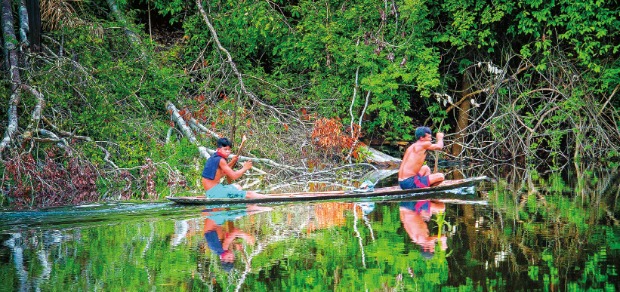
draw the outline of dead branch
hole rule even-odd
[[[457,107],[462,102],[476,94],[485,94],[484,101],[469,109],[470,122],[461,132],[449,135],[466,134],[465,139],[461,141],[463,149],[461,155],[473,154],[487,160],[502,163],[523,163],[527,160],[534,159],[547,163],[547,157],[554,155],[568,161],[571,157],[604,157],[609,149],[618,147],[618,129],[614,125],[617,114],[607,107],[609,100],[617,93],[617,87],[609,97],[601,98],[586,92],[581,101],[589,106],[576,105],[569,108],[566,102],[577,94],[584,94],[579,88],[584,86],[582,79],[576,74],[577,70],[559,51],[554,51],[555,56],[549,62],[547,71],[533,70],[533,62],[516,54],[507,57],[506,64],[515,63],[510,59],[518,58],[521,62],[512,73],[508,64],[501,69],[473,65],[472,69],[476,77],[472,79],[472,92],[448,107],[447,111]],[[567,146],[559,146],[554,141],[561,138]],[[559,122],[548,122],[563,116],[567,117]],[[584,142],[590,145],[585,147]]]
[[[27,36],[30,30],[29,25],[28,13],[27,11],[26,4],[24,0],[19,1],[19,11],[20,23],[19,21],[20,29],[20,35],[21,45],[25,47],[29,46],[29,42]]]
[[[229,51],[225,48],[222,45],[217,34],[217,32],[211,23],[209,18],[202,5],[202,3],[200,0],[196,0],[196,4],[202,16],[204,21],[212,35],[214,41],[219,50],[223,52],[226,56],[227,62],[231,67],[238,80],[241,91],[247,96],[254,102],[274,112],[276,114],[274,115],[282,124],[283,122],[279,117],[284,117],[295,118],[292,114],[285,113],[278,109],[264,102],[254,95],[255,94],[247,89],[243,80],[242,74],[239,71]]]
[[[620,84],[616,86],[613,91],[607,99],[606,101],[600,109],[597,114],[597,116],[600,116],[602,112],[603,112],[607,105],[612,99],[613,97],[617,92],[620,87]]]
[[[178,110],[175,105],[168,101],[165,107],[171,112],[171,119],[178,126],[185,137],[189,139],[191,143],[195,144],[197,146],[202,157],[205,159],[209,158],[211,154],[215,152],[215,150],[206,148],[206,147],[200,145],[192,130],[188,125],[183,117],[179,114]],[[239,156],[239,161],[245,161],[249,160],[255,162],[259,162],[280,169],[285,169],[298,172],[303,170],[302,169],[286,165],[280,164],[272,160],[263,158],[252,158],[244,156]],[[236,155],[232,155],[233,158]],[[194,123],[198,124],[197,122]]]
[[[108,150],[104,147],[97,144],[96,144],[98,148],[102,150],[105,154],[103,160],[112,166],[115,170],[119,169],[119,168],[111,159],[110,161],[110,156],[111,156]]]
[[[191,129],[187,124],[183,118],[179,113],[178,109],[176,107],[172,102],[168,101],[166,104],[166,108],[170,112],[171,116],[171,120],[174,121],[186,138],[188,138],[190,142],[194,144],[198,144],[198,141],[195,136]]]
[[[141,53],[142,57],[146,59],[146,53],[144,50],[139,37],[135,32],[128,27],[128,23],[124,16],[118,8],[116,4],[115,0],[106,0],[107,3],[112,13],[116,19],[122,26],[133,47]]]
[[[17,109],[17,105],[19,102],[20,96],[20,92],[14,92],[10,98],[8,116],[8,123],[7,127],[5,131],[4,137],[0,143],[0,158],[4,150],[8,147],[17,131],[18,127]]]
[[[53,129],[56,132],[65,137],[67,137],[71,139],[76,139],[90,142],[94,141],[90,137],[86,136],[77,135],[74,133],[65,131],[60,129],[44,116],[43,115],[41,119],[45,122],[46,126],[47,125]]]
[[[351,135],[354,140],[353,144],[349,150],[345,160],[351,163],[351,156],[354,150],[359,142],[359,133],[355,133],[353,125],[355,120],[353,113],[353,107],[355,100],[358,86],[359,66],[356,71],[355,83],[354,87],[354,91],[351,103],[349,110],[351,118],[351,122],[350,127]],[[369,103],[371,91],[368,91],[366,97],[365,101],[364,106],[358,120],[359,131],[361,131],[362,120]],[[358,42],[359,44],[359,39]]]
[[[42,94],[31,86],[24,84],[22,84],[22,88],[28,90],[31,94],[35,96],[37,103],[33,111],[32,112],[30,124],[28,126],[25,132],[29,132],[38,127],[40,120],[41,120],[43,108],[45,107],[45,100],[43,94]]]
[[[175,105],[169,101],[166,103],[166,107],[171,114],[171,120],[175,122],[183,134],[191,143],[196,145],[202,158],[206,159],[210,157],[211,154],[215,152],[214,150],[208,149],[205,147],[200,145],[192,130],[187,124],[183,118],[179,113]]]
[[[50,55],[52,56],[54,60],[60,61],[69,62],[85,76],[89,79],[90,79],[94,78],[92,76],[81,64],[74,60],[66,57],[61,54],[57,54],[51,50],[48,46],[43,45],[44,50]],[[63,47],[59,42],[52,38],[44,35],[43,37],[47,39],[49,41],[56,44],[60,49],[61,51]]]
[[[33,137],[33,141],[34,140],[38,142],[51,142],[56,143],[57,146],[64,150],[69,154],[71,154],[71,151],[69,146],[66,140],[59,137],[59,136],[52,132],[44,129],[38,129],[36,133],[40,136],[38,137]]]
[[[213,131],[207,128],[203,125],[193,118],[190,118],[189,121],[190,126],[202,132],[202,133],[206,133],[217,139],[221,138],[220,137],[220,135]]]
[[[522,72],[533,66],[530,62],[525,66],[521,67],[513,74],[512,74],[510,78],[506,78],[502,80],[501,81],[499,85],[492,84],[488,86],[465,95],[461,99],[454,103],[449,106],[446,110],[446,112],[449,112],[456,107],[457,107],[467,99],[482,93],[489,92],[493,91],[496,88],[500,85],[514,79],[517,76]]]

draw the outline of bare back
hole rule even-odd
[[[399,168],[399,173],[398,177],[400,181],[401,180],[417,175],[422,167],[426,158],[427,152],[426,150],[431,143],[423,141],[418,141],[410,146],[406,150]]]

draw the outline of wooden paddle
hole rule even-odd
[[[242,136],[242,141],[240,145],[237,150],[237,155],[231,159],[232,160],[228,163],[229,167],[233,168],[238,161],[241,154],[241,150],[243,149],[244,144],[247,139],[245,135]],[[226,177],[227,182],[230,184],[234,181],[228,177]]]
[[[241,154],[241,150],[242,150],[246,140],[247,140],[247,138],[245,134],[244,136],[243,134],[241,143],[237,150],[237,155],[233,158],[232,158],[230,163],[229,164],[229,165],[231,168],[234,167],[238,160]]]
[[[443,150],[439,150],[434,153],[435,155],[435,162],[434,169],[433,173],[437,173],[438,171],[438,164],[439,156]],[[438,131],[442,131],[441,130],[443,124],[443,120],[441,120],[440,125],[438,129]]]

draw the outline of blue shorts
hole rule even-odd
[[[206,191],[206,197],[210,199],[221,199],[225,198],[230,199],[245,199],[247,191],[237,189],[234,185],[228,185],[218,184]]]
[[[423,200],[423,201],[403,202],[400,203],[400,207],[405,208],[409,210],[417,212],[428,211],[430,210],[430,201],[428,200]]]
[[[425,176],[415,175],[399,182],[401,189],[409,189],[426,188],[430,186],[429,181],[429,176]]]
[[[244,207],[244,209],[237,209],[218,211],[214,211],[212,212],[207,209],[202,212],[206,212],[210,213],[206,216],[211,219],[215,222],[216,225],[222,225],[226,222],[229,221],[231,222],[235,220],[244,216],[248,215],[247,211]]]

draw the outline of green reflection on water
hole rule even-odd
[[[567,176],[571,179],[564,179],[561,174],[554,173],[545,179],[536,174],[524,172],[519,179],[513,177],[507,181],[518,182],[509,184],[504,181],[496,186],[490,197],[498,215],[488,228],[490,232],[498,230],[485,244],[496,244],[510,248],[512,268],[508,273],[513,277],[521,277],[521,270],[527,269],[530,282],[521,289],[558,290],[582,290],[587,289],[615,291],[618,280],[617,270],[620,257],[618,246],[620,242],[618,223],[618,211],[617,198],[619,192],[617,170],[596,172],[592,170],[579,173],[578,169]]]
[[[308,204],[270,205],[271,210],[226,208],[205,211],[201,208],[164,205],[140,205],[123,208],[88,210],[75,208],[55,213],[0,214],[0,230],[4,230],[0,238],[0,289],[58,291],[88,290],[165,291],[241,290],[248,291],[406,291],[457,290],[461,291],[518,290],[617,290],[620,247],[618,220],[618,178],[615,172],[601,173],[592,171],[568,175],[582,178],[574,182],[555,173],[547,177],[530,173],[515,173],[493,185],[482,194],[491,202],[488,206],[465,201],[459,204],[447,203],[436,212],[424,213],[420,210],[431,206],[414,202],[408,205],[397,202],[331,202]],[[229,246],[235,256],[234,266],[229,273],[223,269],[218,256],[207,244],[204,235],[207,220],[217,221],[223,237],[240,232],[248,234],[253,240],[238,238]],[[36,223],[28,223],[28,217],[37,217]]]

